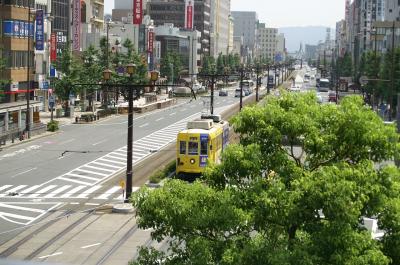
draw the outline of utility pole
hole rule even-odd
[[[240,70],[240,111],[242,110],[243,106],[243,86],[244,72],[243,65],[242,68]]]
[[[212,75],[211,78],[211,97],[210,112],[212,116],[214,113],[214,87],[215,79],[215,75]]]
[[[259,82],[260,84],[259,79],[260,69],[260,65],[259,63],[256,67],[256,79],[257,77],[256,84],[256,102],[259,102],[259,84],[260,86]]]
[[[269,80],[270,70],[270,66],[268,63],[267,68],[268,71],[267,76],[267,94],[270,94]]]
[[[392,55],[391,74],[391,86],[389,94],[389,102],[390,109],[388,114],[389,116],[389,121],[392,121],[392,117],[393,99],[393,94],[395,86],[395,28],[395,21],[393,21],[392,30]]]

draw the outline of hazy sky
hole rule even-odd
[[[304,26],[317,25],[335,27],[336,22],[344,17],[345,4],[345,0],[265,0],[232,0],[232,5],[231,9],[234,11],[256,11],[258,14],[261,22],[266,22],[268,26],[273,27],[298,26]],[[105,0],[105,7],[106,13],[110,13],[114,5],[114,0]]]

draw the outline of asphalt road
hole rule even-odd
[[[122,191],[120,185],[109,186],[104,184],[117,175],[125,171],[126,159],[127,116],[117,116],[99,122],[95,124],[81,125],[74,124],[63,126],[58,134],[42,138],[7,149],[0,152],[0,243],[8,240],[14,233],[7,232],[34,224],[66,203],[72,205],[90,201],[98,203],[123,200]],[[186,127],[187,121],[199,117],[202,112],[206,112],[206,102],[210,99],[201,98],[192,101],[188,99],[179,100],[176,106],[163,110],[135,116],[134,125],[134,165],[164,148],[175,139],[177,132]],[[228,97],[215,96],[215,112],[219,113],[238,102],[240,98],[235,98],[232,90]],[[134,186],[134,191],[140,188]]]

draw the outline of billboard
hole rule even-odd
[[[138,25],[142,24],[143,16],[143,0],[134,0],[133,3],[133,23],[134,25]]]
[[[80,41],[81,21],[81,0],[73,0],[72,22],[72,45],[73,51],[80,51]]]
[[[192,30],[193,29],[194,13],[194,0],[185,0],[185,29],[188,29]]]
[[[50,44],[50,60],[51,62],[55,62],[57,58],[57,41],[56,34],[54,31],[51,35]]]
[[[37,10],[36,13],[36,30],[35,34],[36,44],[35,46],[36,50],[40,50],[40,51],[44,50],[44,27],[43,10]],[[24,30],[25,32],[25,27]]]
[[[155,34],[153,28],[149,28],[148,33],[147,49],[148,55],[148,60],[149,70],[153,70],[153,64],[154,66],[153,60],[154,56],[153,54],[154,48]]]

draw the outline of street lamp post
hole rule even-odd
[[[25,120],[26,126],[25,130],[27,134],[28,140],[30,137],[30,94],[31,84],[30,75],[31,53],[31,40],[31,26],[30,28],[31,20],[31,0],[28,0],[28,37],[27,44],[28,42],[28,47],[27,52],[28,50],[27,61],[27,79],[26,100],[26,105],[27,107],[26,112],[26,116]]]
[[[270,74],[270,66],[268,63],[267,68],[267,72],[268,70],[267,75],[267,94],[270,94],[269,78]]]
[[[133,165],[133,106],[133,90],[136,88],[141,88],[145,86],[141,84],[133,84],[133,76],[136,70],[136,65],[132,63],[127,65],[127,72],[129,75],[129,79],[130,85],[126,86],[128,90],[128,126],[127,149],[127,160],[126,181],[126,185],[125,202],[127,203],[132,194],[132,187]],[[103,79],[107,82],[111,79],[112,71],[108,69],[103,71]],[[151,72],[151,76],[150,80],[154,83],[158,78],[158,72],[155,71]]]
[[[242,110],[243,106],[243,84],[244,74],[244,70],[243,65],[240,69],[240,111]]]
[[[259,62],[256,66],[256,102],[259,102],[259,88],[260,84],[259,80],[260,70],[260,65]]]

